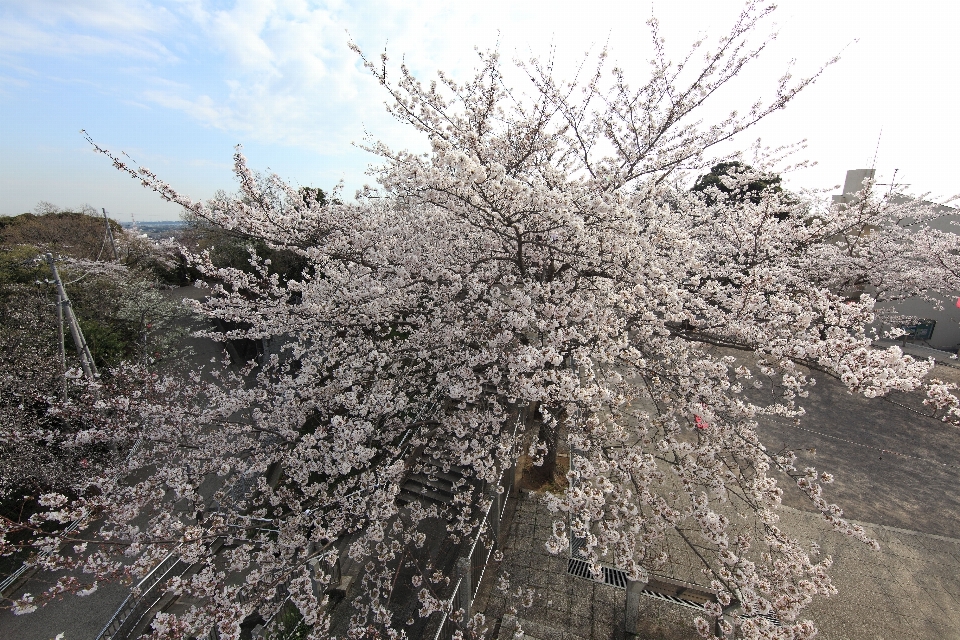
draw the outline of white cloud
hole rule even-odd
[[[0,91],[3,87],[7,87],[11,86],[21,88],[25,87],[29,84],[27,82],[21,79],[4,76],[0,76]]]
[[[152,89],[144,91],[142,95],[148,101],[172,109],[182,111],[194,118],[221,129],[236,128],[236,121],[230,109],[216,104],[209,96],[203,95],[191,100],[160,90]]]
[[[240,68],[247,72],[275,73],[273,52],[261,36],[276,11],[275,3],[269,0],[239,0],[232,10],[215,11],[210,17],[208,32],[231,57]]]
[[[181,20],[189,21],[196,32],[195,39],[210,44],[217,55],[202,58],[204,63],[217,71],[205,70],[204,81],[216,74],[216,85],[190,83],[186,86],[145,89],[142,94],[143,99],[165,107],[179,110],[208,125],[222,130],[238,132],[258,141],[309,148],[328,153],[360,137],[363,120],[383,120],[382,97],[371,78],[361,71],[355,54],[348,50],[346,29],[351,25],[350,16],[338,15],[336,2],[321,6],[296,1],[242,0],[229,9],[209,10],[196,1],[179,7]]]
[[[28,7],[29,14],[44,22],[52,22],[70,21],[76,24],[112,33],[147,32],[163,32],[175,24],[176,20],[169,10],[161,5],[143,0],[86,0],[79,2],[68,0],[21,0],[13,4]]]
[[[104,55],[114,54],[152,59],[169,59],[174,57],[157,36],[175,25],[176,19],[167,9],[138,0],[94,0],[83,2],[68,2],[52,0],[13,0],[3,6],[0,23],[0,50],[8,52],[71,56]]]
[[[368,130],[396,146],[419,147],[416,136],[392,122],[382,110],[386,95],[346,46],[351,36],[374,60],[386,46],[394,71],[402,59],[426,81],[441,67],[460,82],[469,78],[477,60],[474,49],[499,47],[504,59],[553,56],[558,77],[571,78],[588,49],[595,54],[608,42],[612,57],[637,87],[644,82],[650,53],[645,22],[653,10],[659,17],[672,59],[680,58],[697,35],[723,36],[742,6],[741,0],[656,0],[652,4],[609,0],[537,2],[490,0],[481,4],[432,0],[317,0],[239,0],[215,3],[204,0],[85,0],[7,0],[0,9],[0,51],[4,67],[25,66],[18,54],[97,58],[100,69],[137,63],[143,72],[126,72],[112,93],[126,99],[184,113],[208,126],[259,142],[310,149],[326,155],[342,154]],[[949,29],[960,9],[934,2],[893,9],[861,0],[840,3],[823,0],[785,0],[775,18],[782,24],[779,38],[730,93],[718,97],[715,115],[747,104],[770,91],[791,57],[799,57],[798,76],[813,70],[856,38],[862,39],[845,53],[845,59],[783,113],[756,130],[771,143],[790,143],[809,137],[809,155],[822,166],[805,174],[816,184],[842,182],[844,170],[871,160],[880,126],[884,129],[877,166],[901,167],[901,175],[937,176],[940,191],[950,191],[947,156],[960,140],[950,111],[952,83],[960,53]],[[522,74],[510,70],[507,81],[523,86]]]

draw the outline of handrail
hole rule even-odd
[[[111,617],[96,637],[96,640],[101,640],[106,637],[111,627],[121,616],[125,616],[117,625],[118,630],[126,622],[130,612],[135,609],[147,593],[153,589],[176,564],[179,559],[175,560],[172,565],[165,570],[163,576],[154,581],[149,587],[144,590],[144,586],[150,581],[157,572],[173,558],[181,545],[178,545],[172,550],[143,577],[133,589],[140,592],[139,596],[134,597],[133,593],[127,595],[125,599]]]
[[[182,545],[178,544],[175,548],[168,553],[161,562],[156,565],[149,573],[142,578],[135,588],[137,589],[141,589],[159,568],[170,559],[174,556],[177,550]]]
[[[0,582],[0,597],[23,576],[23,574],[37,565],[37,562],[31,562],[28,560],[23,562],[19,568]],[[83,519],[78,519],[71,522],[61,533],[61,535],[66,535],[78,529]],[[128,461],[143,445],[143,439],[139,438],[128,453],[125,460]],[[38,559],[45,559],[54,553],[53,549],[42,552],[35,557]]]
[[[461,577],[456,584],[454,588],[450,599],[446,602],[447,606],[442,612],[442,616],[433,640],[440,640],[443,630],[453,606],[453,602],[460,588],[463,578]],[[449,611],[445,610],[449,607]]]
[[[39,553],[32,562],[30,560],[24,561],[18,569],[4,579],[0,584],[0,597],[12,586],[29,570],[37,566],[39,560],[45,559],[54,553],[54,548],[40,553]],[[79,528],[81,521],[79,519],[70,523],[61,533],[62,536],[68,534]]]
[[[132,626],[129,631],[135,630],[150,612],[166,595],[166,590],[158,595],[148,606],[142,608],[142,612]],[[162,583],[169,574],[174,571],[180,559],[178,558],[155,582],[145,593],[150,593],[155,588]],[[139,597],[136,602],[130,609],[135,613],[144,599],[144,594]],[[191,565],[186,565],[179,575],[182,576],[189,569]],[[127,622],[129,617],[120,622],[120,630]]]
[[[444,603],[445,605],[433,640],[441,640],[446,625],[464,580],[461,574],[449,598]],[[472,569],[473,558],[496,501],[492,498],[478,527],[469,551],[465,556],[471,564],[468,570]],[[493,540],[483,562],[480,566],[480,574],[476,582],[476,593],[471,580],[466,586],[469,590],[469,600],[471,604],[479,591],[489,559],[497,546],[498,540]],[[504,488],[505,499],[499,513],[494,514],[499,522],[505,512],[510,492],[508,486],[512,489],[513,477],[509,478],[506,483],[502,482],[512,467],[503,470],[496,488]],[[513,437],[516,437],[522,418],[522,413],[517,418],[514,430]]]
[[[392,458],[391,463],[401,459],[405,456],[409,448],[409,443],[406,442],[413,430],[412,426],[406,430],[398,443],[398,447],[402,447],[398,454]],[[344,496],[343,499],[348,499],[369,490],[369,488],[358,489]],[[424,406],[416,416],[415,421],[418,421],[426,411],[428,407]],[[382,480],[374,484],[375,488],[383,485],[386,481]],[[436,408],[438,402],[435,401],[430,408]]]
[[[276,618],[282,611],[287,602],[290,600],[291,596],[288,594],[280,604],[277,609],[271,617],[260,624],[263,630],[266,631]],[[330,555],[338,549],[334,548],[331,548],[321,552],[318,556],[317,556],[307,561],[309,563],[317,563]],[[339,556],[336,563],[339,568]],[[332,545],[333,541],[327,544]],[[338,574],[340,570],[338,567]]]
[[[128,595],[124,601],[116,611],[98,635],[96,640],[104,640],[108,631],[118,618],[124,614],[129,615],[128,610],[134,610],[143,599],[143,594],[134,600],[132,595]],[[138,589],[168,560],[174,555],[176,549],[165,557],[137,586]],[[404,447],[394,459],[394,461],[403,457],[406,452],[409,445],[403,446],[413,430],[409,428],[403,435],[399,444]],[[249,521],[273,522],[272,520],[245,515],[239,515],[238,517],[247,519]],[[321,553],[316,559],[319,560],[328,556],[332,550]],[[258,529],[274,532],[274,530],[263,527],[258,527]],[[425,406],[418,415],[418,419],[427,409]],[[348,497],[359,493],[364,490],[359,490],[348,495]],[[211,512],[211,514],[223,514],[219,510]],[[126,617],[118,624],[123,625],[126,621]],[[155,583],[147,591],[151,590],[157,584]],[[237,526],[235,525],[226,525],[229,526]],[[142,618],[146,612],[140,617]]]

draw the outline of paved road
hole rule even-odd
[[[49,640],[63,631],[65,640],[94,640],[129,592],[129,588],[115,584],[100,585],[95,593],[85,597],[68,596],[50,604],[33,613],[15,617],[8,609],[0,609],[0,640]],[[223,359],[223,349],[208,339],[184,338],[184,344],[193,348],[193,355],[189,358],[193,366],[209,365],[211,358]],[[49,575],[39,572],[20,585],[12,597],[18,597],[25,592],[34,593],[43,592],[53,581]],[[184,287],[167,293],[172,297],[181,299],[185,297],[200,298],[206,293],[194,287]]]
[[[784,528],[802,539],[819,541],[823,553],[833,556],[832,578],[840,593],[834,598],[817,598],[803,617],[813,619],[820,630],[818,637],[828,640],[954,640],[960,627],[960,540],[869,524],[868,531],[882,543],[879,553],[830,530],[817,515],[785,507],[781,512]],[[504,562],[494,566],[490,576],[509,576],[513,588],[525,587],[537,590],[533,607],[515,612],[525,631],[524,640],[623,640],[624,590],[571,576],[566,571],[567,560],[547,554],[543,542],[550,537],[554,517],[535,495],[525,495],[518,503],[504,549]],[[694,640],[698,637],[691,622],[697,611],[645,596],[640,599],[640,640]],[[495,637],[505,640],[514,638],[509,619],[510,607],[518,605],[518,598],[499,593],[488,580],[476,604],[486,615],[490,630],[501,627]]]
[[[826,496],[841,505],[850,519],[878,525],[870,528],[885,546],[881,555],[867,554],[861,547],[836,541],[832,533],[820,531],[816,519],[798,512],[795,524],[822,543],[825,551],[833,553],[837,562],[834,573],[843,592],[840,597],[816,605],[810,613],[823,623],[823,638],[947,638],[960,622],[960,488],[960,430],[919,414],[923,409],[917,396],[894,396],[903,407],[889,401],[848,394],[840,383],[819,373],[818,382],[804,402],[807,412],[799,426],[785,420],[765,420],[759,434],[769,448],[791,448],[798,453],[801,466],[812,465],[837,477]],[[542,548],[551,518],[530,513],[515,524],[530,530],[514,531],[511,544],[522,562],[512,568],[518,576],[531,571],[530,579],[548,569],[540,589],[555,583],[556,594],[538,602],[536,618],[584,630],[583,637],[605,637],[622,607],[619,594],[579,592],[586,588],[565,575],[555,558],[534,569],[530,554]],[[42,625],[37,614],[16,618],[0,612],[0,637],[47,640],[64,630],[65,640],[92,638],[126,594],[117,587],[106,587],[87,599],[71,598],[46,608]],[[668,627],[675,626],[678,612],[650,600],[650,620]],[[811,507],[799,493],[786,487],[785,504],[807,512]],[[939,367],[935,375],[958,377],[957,371]],[[686,637],[689,629],[680,624],[675,637]],[[492,602],[489,612],[497,617],[499,607]],[[35,628],[27,630],[29,619],[35,620]],[[590,602],[590,615],[582,610]]]
[[[787,420],[764,420],[758,434],[770,449],[790,448],[798,452],[800,467],[811,465],[834,474],[836,482],[828,488],[827,498],[843,507],[846,516],[861,523],[882,545],[879,553],[832,531],[811,510],[809,502],[797,491],[785,486],[784,528],[801,539],[818,541],[823,552],[835,560],[831,574],[841,594],[833,598],[816,600],[806,614],[817,622],[821,637],[830,640],[940,640],[960,638],[960,489],[960,430],[917,412],[926,411],[918,394],[898,394],[887,400],[850,395],[839,381],[816,373],[817,384],[802,404],[808,411],[798,426]],[[505,560],[495,573],[509,573],[515,585],[532,587],[539,591],[534,608],[519,611],[528,640],[622,638],[623,591],[566,576],[565,561],[547,555],[543,547],[554,517],[531,495],[522,500],[505,548]],[[692,611],[649,598],[641,598],[642,639],[685,640],[697,637],[691,626]],[[496,626],[513,602],[488,589],[484,604],[490,626]],[[939,366],[932,375],[960,383],[960,370]],[[504,625],[498,637],[513,637]]]
[[[95,639],[109,618],[122,602],[129,592],[129,588],[116,584],[100,586],[95,593],[85,597],[68,596],[46,606],[37,612],[20,616],[15,616],[7,610],[0,612],[0,638],[12,640],[50,640],[62,632],[65,640],[91,640]],[[24,591],[39,592],[45,588],[49,579],[41,575],[36,575],[16,593],[19,597]]]
[[[858,395],[849,395],[842,383],[820,374],[804,403],[807,413],[798,426],[785,419],[765,419],[759,430],[760,439],[771,449],[790,448],[798,454],[798,466],[815,466],[818,470],[831,472],[836,478],[826,497],[840,505],[848,517],[857,520],[960,539],[960,430],[917,412],[926,411],[918,394],[896,394],[889,399],[868,399]],[[791,487],[785,487],[785,504],[804,510],[810,510],[810,503]]]

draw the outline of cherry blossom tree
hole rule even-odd
[[[46,235],[47,242],[38,245],[23,243],[24,237],[4,234],[0,264],[0,380],[2,386],[0,442],[0,501],[7,509],[9,500],[19,503],[23,494],[30,496],[56,488],[68,487],[89,474],[90,466],[98,466],[110,444],[81,435],[84,444],[68,444],[81,432],[86,433],[105,416],[90,410],[101,392],[75,378],[80,369],[67,328],[57,327],[56,292],[46,261],[41,257],[43,250],[60,248],[84,255],[102,244],[103,237],[91,242],[92,233],[76,234],[62,233],[86,227],[75,218],[95,219],[79,214],[59,214],[7,222],[19,232],[26,226],[35,240]],[[189,314],[181,303],[167,299],[145,272],[114,262],[95,261],[59,254],[58,267],[95,362],[102,368],[118,365],[122,359],[131,359],[146,365],[155,363],[161,352],[172,359],[181,354],[174,344],[188,332],[183,323]],[[111,375],[108,387],[122,388],[129,383]],[[130,245],[125,233],[118,233],[122,248]],[[152,260],[165,257],[155,249]],[[103,220],[96,227],[103,234]],[[65,337],[64,351],[59,345]]]
[[[747,638],[811,638],[817,629],[802,613],[814,597],[836,595],[823,559],[779,527],[780,481],[803,494],[838,532],[877,546],[825,496],[830,474],[796,466],[795,455],[765,449],[756,431],[764,416],[801,417],[812,374],[833,376],[867,397],[919,388],[932,365],[873,345],[874,303],[881,298],[956,286],[955,238],[923,228],[924,211],[863,198],[864,206],[828,206],[816,192],[792,194],[769,188],[754,199],[729,196],[779,169],[762,155],[719,187],[691,192],[689,178],[716,164],[715,148],[784,106],[815,78],[781,78],[772,97],[710,125],[697,121],[698,108],[762,52],[747,39],[770,10],[752,3],[692,74],[702,42],[680,63],[669,62],[654,20],[650,81],[636,89],[603,56],[586,82],[562,83],[539,61],[519,64],[529,79],[529,96],[505,85],[499,55],[483,54],[477,76],[463,85],[444,75],[425,86],[402,65],[394,83],[386,59],[363,62],[392,98],[391,112],[430,141],[425,155],[368,144],[385,162],[372,170],[378,185],[358,193],[356,203],[311,198],[277,178],[258,179],[238,149],[234,162],[241,193],[201,203],[182,195],[144,167],[133,167],[104,149],[116,166],[198,218],[302,259],[302,274],[281,279],[251,245],[249,270],[216,266],[207,253],[190,258],[211,289],[196,311],[239,328],[205,334],[217,340],[270,338],[278,348],[240,372],[153,381],[149,398],[131,398],[127,410],[144,445],[77,500],[45,495],[49,519],[97,522],[69,540],[80,546],[53,556],[49,566],[75,566],[100,577],[138,577],[173,547],[195,570],[167,587],[199,602],[182,613],[157,616],[156,637],[201,636],[215,625],[221,637],[238,638],[241,621],[255,609],[268,619],[288,597],[318,638],[329,635],[330,609],[323,594],[337,553],[363,565],[350,634],[402,638],[407,621],[395,618],[397,577],[409,576],[425,617],[445,607],[445,575],[418,559],[428,523],[441,520],[454,540],[474,535],[489,495],[477,488],[495,484],[522,451],[541,459],[567,446],[576,460],[565,492],[544,497],[558,518],[547,549],[564,553],[573,534],[589,563],[612,562],[638,581],[683,557],[695,557],[717,598],[694,621],[701,635],[732,634]],[[465,471],[466,480],[448,506],[397,505],[412,451]],[[954,417],[958,402],[947,385],[933,383],[929,400]],[[514,432],[517,416],[536,414],[536,430]],[[229,552],[211,553],[216,540],[227,541]],[[482,618],[462,626],[478,636]],[[760,613],[775,613],[778,627]]]
[[[147,269],[168,259],[164,250],[137,241],[121,230],[116,233],[116,245],[124,249],[139,243],[140,263],[134,268],[111,259],[106,262],[77,256],[98,256],[104,245],[104,220],[80,213],[57,212],[34,216],[17,216],[6,221],[0,241],[0,490],[0,553],[23,559],[36,549],[36,537],[55,532],[61,523],[30,519],[50,506],[41,496],[55,492],[74,499],[90,490],[89,480],[112,470],[136,441],[138,421],[129,415],[130,396],[149,396],[160,350],[174,361],[184,352],[174,345],[188,330],[181,324],[189,314],[181,303],[164,298]],[[100,373],[93,381],[84,377],[67,328],[58,325],[57,293],[47,261],[41,256],[47,251],[55,252],[58,270]]]

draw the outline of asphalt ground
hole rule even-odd
[[[0,611],[0,638],[7,640],[50,640],[63,633],[63,640],[94,640],[129,593],[129,587],[116,584],[106,584],[98,587],[97,591],[86,597],[68,595],[47,605],[33,613],[15,616],[8,610]],[[17,595],[27,592],[39,593],[52,582],[50,574],[36,574],[18,590]]]
[[[841,382],[813,371],[818,383],[810,389],[810,397],[801,401],[807,413],[798,421],[780,418],[763,418],[758,429],[759,438],[770,450],[791,449],[797,454],[797,468],[811,466],[834,475],[836,482],[825,487],[825,499],[841,506],[846,517],[861,521],[954,538],[960,537],[960,429],[934,418],[918,392],[892,394],[886,398],[869,399],[857,394],[850,394]],[[813,510],[810,501],[781,478],[785,505],[807,511]],[[956,377],[960,371],[938,365],[932,375],[943,378]]]
[[[960,540],[861,522],[882,547],[879,552],[834,531],[816,514],[785,507],[780,511],[782,528],[804,541],[818,541],[823,556],[829,555],[835,561],[829,575],[840,593],[830,598],[817,597],[801,618],[814,620],[823,640],[955,640],[960,634]],[[566,558],[549,555],[544,546],[554,518],[537,494],[525,494],[511,507],[515,512],[503,544],[504,560],[491,566],[490,576],[510,578],[511,594],[497,591],[494,580],[485,580],[475,606],[487,615],[487,625],[494,638],[513,640],[517,621],[523,626],[523,640],[624,640],[625,590],[568,575]],[[691,624],[698,611],[655,598],[640,597],[638,635],[632,640],[693,640],[699,637]],[[535,589],[533,606],[526,609],[512,591],[518,588]]]
[[[826,499],[841,506],[846,517],[860,524],[881,543],[879,552],[832,530],[813,509],[811,503],[782,476],[777,478],[784,490],[783,528],[802,541],[816,541],[834,563],[831,574],[839,595],[815,600],[803,617],[813,619],[825,640],[952,640],[960,635],[960,430],[931,417],[920,393],[896,394],[880,400],[849,393],[840,382],[821,373],[811,372],[817,383],[801,402],[807,413],[799,421],[763,418],[757,430],[762,441],[772,452],[787,448],[796,452],[800,469],[808,465],[835,475],[835,483],[826,487]],[[565,561],[548,555],[543,547],[553,518],[534,494],[521,499],[505,545],[505,558],[494,574],[509,574],[514,585],[532,587],[538,591],[534,606],[509,614],[511,602],[488,587],[483,605],[491,628],[500,624],[499,638],[512,638],[516,619],[523,623],[527,640],[623,638],[623,591],[566,575]],[[678,640],[697,637],[691,626],[695,611],[649,598],[640,598],[641,639]],[[960,383],[960,370],[948,360],[934,370],[930,376]],[[722,354],[742,357],[742,352],[726,351]]]
[[[63,632],[63,640],[94,640],[130,592],[129,586],[114,584],[99,584],[97,591],[86,597],[67,595],[30,614],[16,616],[9,610],[10,600],[4,600],[0,605],[0,640],[50,640]],[[181,346],[192,348],[192,353],[188,354],[188,361],[195,366],[209,366],[212,359],[222,360],[225,354],[220,346],[207,339],[185,337]],[[25,593],[40,593],[56,581],[56,577],[60,575],[38,571],[27,573],[22,581],[8,597],[16,598]],[[183,287],[166,292],[171,298],[180,299],[185,297],[200,298],[206,293],[194,287]],[[203,325],[197,324],[191,328],[198,329]],[[78,576],[88,580],[90,576]]]
[[[960,638],[960,537],[960,430],[931,417],[918,394],[896,394],[884,399],[869,399],[848,392],[841,383],[823,374],[811,372],[818,382],[802,402],[807,412],[800,422],[784,419],[763,419],[757,432],[769,450],[792,449],[798,456],[798,467],[809,466],[834,474],[835,482],[827,488],[826,499],[839,504],[848,518],[863,523],[882,543],[879,555],[824,528],[807,499],[780,479],[784,489],[784,525],[817,542],[836,560],[833,574],[841,595],[814,603],[809,612],[821,627],[820,637],[831,639],[878,638]],[[503,563],[517,577],[531,571],[532,585],[547,590],[548,597],[539,598],[533,610],[520,613],[544,624],[559,622],[566,635],[584,637],[611,637],[622,614],[619,594],[606,594],[606,587],[590,585],[590,595],[551,558],[535,559],[546,537],[546,516],[541,531],[512,529],[508,549],[519,553],[520,566]],[[9,612],[0,612],[0,638],[49,639],[64,631],[66,640],[93,638],[127,593],[121,586],[105,585],[88,598],[69,597],[28,616],[13,617]],[[689,637],[689,610],[679,611],[653,601],[644,604],[657,630],[650,638]],[[939,364],[931,376],[960,382],[960,370]],[[530,525],[541,519],[529,511],[517,525]],[[495,617],[504,603],[492,603],[489,612]]]

